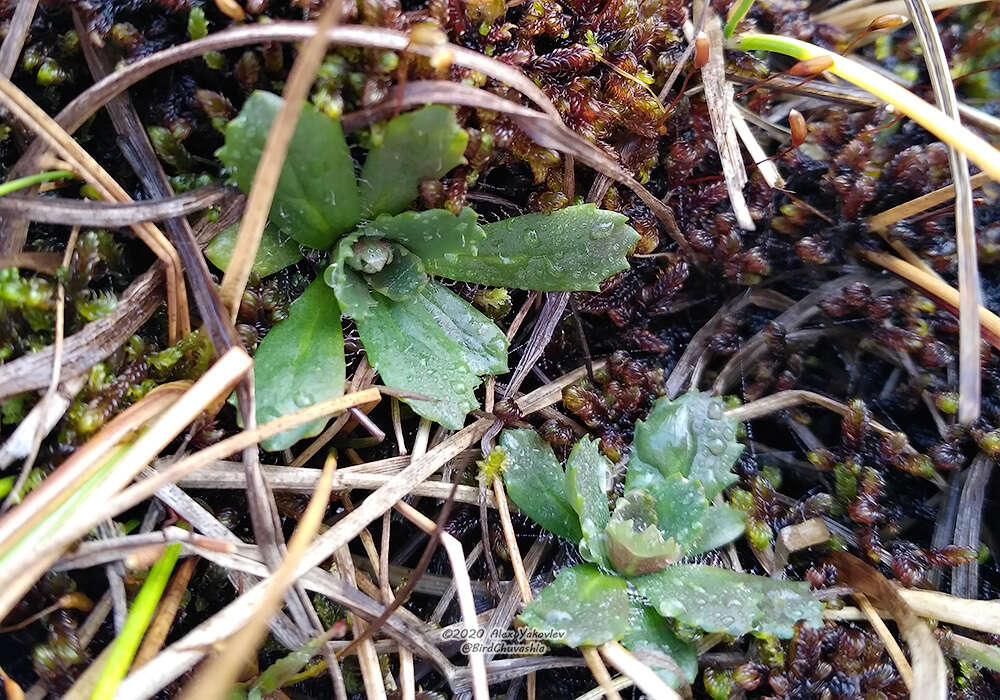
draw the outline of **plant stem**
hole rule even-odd
[[[753,4],[754,0],[740,0],[731,10],[724,26],[723,31],[724,35],[727,39],[731,37],[740,21],[746,16]]]
[[[118,686],[125,676],[143,638],[180,554],[181,544],[172,544],[167,546],[164,553],[151,568],[130,610],[123,629],[114,641],[112,650],[91,695],[92,700],[113,697]]]
[[[995,181],[1000,182],[1000,153],[983,139],[916,95],[870,69],[850,59],[806,42],[774,35],[744,35],[737,38],[736,46],[743,51],[764,50],[780,53],[801,60],[819,57],[829,57],[832,61],[829,71],[880,98],[931,132],[943,142],[961,151]]]
[[[54,180],[76,178],[75,172],[66,170],[56,170],[38,173],[13,180],[0,184],[0,197],[15,191],[38,184]]]

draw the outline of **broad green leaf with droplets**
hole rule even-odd
[[[418,198],[420,181],[427,179],[438,179],[465,161],[463,154],[468,141],[468,133],[458,125],[453,109],[440,105],[430,105],[409,113],[401,114],[389,121],[383,132],[381,141],[369,151],[360,176],[360,190],[366,216],[371,217],[386,213],[393,214],[401,212]]]
[[[500,434],[499,443],[507,455],[503,476],[508,495],[521,511],[546,530],[575,543],[579,543],[582,537],[578,516],[566,498],[565,491],[565,475],[550,445],[533,430],[523,429],[509,429]]]
[[[260,277],[265,277],[298,262],[302,258],[302,254],[296,242],[286,235],[280,232],[273,226],[269,224],[265,227],[251,270]],[[205,256],[219,269],[225,271],[231,259],[238,235],[239,223],[225,229],[213,238],[205,249]]]
[[[380,215],[373,221],[364,225],[359,229],[362,234],[396,242],[402,245],[422,259],[426,263],[450,256],[475,253],[478,244],[485,236],[483,229],[478,225],[476,212],[468,207],[464,207],[457,217],[445,209],[434,209],[418,212],[410,211],[395,215]]]
[[[741,511],[726,504],[711,506],[703,521],[704,528],[697,540],[685,554],[687,556],[692,556],[707,552],[727,544],[742,535],[745,529],[745,514]]]
[[[275,325],[261,341],[254,356],[254,372],[257,422],[263,423],[321,401],[337,397],[343,393],[345,382],[345,362],[343,337],[340,320],[341,313],[335,297],[321,280],[316,280],[290,305],[288,317]],[[323,430],[329,418],[322,418],[285,431],[263,442],[264,450],[275,451],[286,449],[302,438],[315,436]]]
[[[278,183],[270,212],[270,220],[287,235],[307,246],[319,249],[330,248],[338,235],[351,230],[361,218],[361,208],[353,164],[340,124],[306,103],[296,127]],[[249,191],[270,128],[282,105],[282,98],[271,93],[256,91],[248,98],[238,116],[228,123],[225,133],[225,145],[215,153],[228,168],[237,184],[245,193]]]
[[[626,481],[626,488],[646,487],[658,480],[658,475],[664,477],[676,473],[701,483],[709,501],[735,481],[737,477],[730,471],[744,448],[736,439],[737,421],[726,417],[721,400],[706,393],[689,392],[673,400],[664,397],[656,401],[647,419],[636,423],[635,434]]]
[[[701,628],[707,632],[719,632],[734,636],[750,633],[766,634],[788,639],[793,635],[793,626],[799,619],[815,629],[822,626],[822,603],[811,596],[808,583],[776,580],[710,566],[677,564],[657,572],[628,579],[661,615],[679,620],[685,624]]]
[[[568,646],[597,645],[622,638],[626,634],[630,603],[625,580],[604,574],[595,566],[586,564],[562,569],[551,584],[542,590],[534,601],[529,602],[519,617],[523,623],[545,634],[557,633],[559,642]]]
[[[643,490],[630,490],[618,499],[609,523],[606,527],[607,549],[614,569],[623,575],[630,576],[657,571],[678,560],[682,555],[682,549],[674,538],[665,538],[658,526],[657,506],[652,495]]]
[[[477,370],[506,371],[506,340],[498,327],[489,319],[436,282],[431,281],[414,298],[397,302],[377,293],[370,294],[371,306],[366,315],[354,319],[368,358],[386,385],[425,395],[435,401],[405,400],[418,413],[450,429],[462,428],[467,413],[478,406],[474,391],[481,381]],[[463,333],[454,333],[452,326],[462,329]]]
[[[463,356],[470,369],[478,376],[503,374],[507,372],[508,340],[494,322],[457,295],[438,282],[431,282],[422,289],[418,299],[447,336],[459,344],[463,350]]]
[[[612,275],[628,267],[626,256],[640,236],[627,224],[627,218],[615,212],[597,209],[592,203],[567,207],[549,214],[529,214],[503,220],[483,226],[486,238],[479,243],[476,251],[468,250],[455,255],[425,260],[428,272],[457,280],[495,286],[547,291],[598,291],[600,283]]]
[[[609,521],[610,515],[607,491],[611,470],[611,464],[599,451],[597,441],[584,437],[573,447],[566,464],[566,490],[568,500],[578,515],[583,536],[579,544],[581,554],[586,560],[607,567],[609,562],[606,546],[604,542],[604,531]]]
[[[693,645],[683,641],[674,634],[669,623],[651,608],[634,600],[632,600],[628,628],[622,643],[627,649],[640,656],[640,660],[650,666],[667,683],[676,689],[684,683],[693,683],[698,673],[697,651]],[[679,679],[668,663],[657,664],[657,656],[662,654],[669,656],[680,670],[685,678]]]
[[[704,529],[704,522],[709,512],[709,505],[701,485],[678,474],[674,474],[649,486],[648,490],[656,506],[657,523],[665,538],[674,539],[685,555],[696,542]]]

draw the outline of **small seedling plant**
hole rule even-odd
[[[550,214],[528,214],[481,226],[473,209],[410,211],[422,181],[439,178],[463,162],[468,137],[448,107],[433,105],[397,116],[372,132],[371,145],[358,176],[340,123],[307,104],[293,136],[254,269],[263,276],[300,260],[299,245],[330,252],[326,270],[290,307],[288,316],[262,339],[255,356],[256,420],[264,422],[343,393],[346,372],[341,314],[352,318],[368,358],[385,384],[433,399],[407,401],[418,414],[451,429],[461,428],[468,412],[479,405],[474,393],[483,376],[507,373],[507,338],[496,324],[434,277],[498,287],[550,291],[597,290],[603,280],[628,266],[625,256],[639,238],[624,216],[586,204],[570,206]],[[280,96],[256,91],[225,129],[225,145],[217,152],[238,186],[248,192],[270,127],[282,105]],[[265,450],[281,450],[324,429],[325,419],[287,431],[263,443]],[[234,228],[214,239],[206,254],[223,270],[232,254],[236,233]]]
[[[520,620],[547,638],[572,647],[618,641],[634,651],[651,651],[668,654],[691,683],[698,667],[694,648],[674,634],[677,623],[711,633],[792,637],[796,621],[820,627],[822,604],[812,596],[807,583],[781,581],[706,565],[677,563],[682,559],[723,546],[744,533],[744,513],[721,501],[722,492],[738,478],[730,471],[744,448],[737,438],[737,421],[726,416],[722,400],[705,393],[691,392],[674,399],[658,398],[646,420],[637,423],[621,496],[608,503],[614,466],[600,453],[597,441],[584,437],[572,449],[563,469],[549,444],[530,429],[506,430],[483,464],[484,469],[502,473],[509,496],[522,511],[549,532],[578,544],[580,557],[587,562],[563,569],[522,612]],[[658,671],[668,683],[678,683],[673,670],[663,668]]]

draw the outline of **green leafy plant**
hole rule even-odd
[[[340,395],[344,387],[344,355],[339,313],[352,318],[368,357],[385,384],[432,398],[407,401],[417,413],[452,429],[461,427],[468,412],[478,405],[474,393],[483,376],[507,372],[507,340],[492,321],[431,276],[488,285],[547,291],[597,290],[604,279],[628,266],[625,256],[639,238],[622,215],[586,205],[571,206],[547,215],[531,214],[481,226],[473,209],[407,211],[417,198],[421,181],[439,178],[463,162],[468,137],[449,108],[433,105],[395,117],[384,128],[372,131],[371,147],[356,179],[354,162],[339,123],[307,105],[297,126],[270,210],[270,226],[261,242],[254,268],[259,275],[271,273],[301,259],[293,244],[331,252],[325,274],[292,305],[288,319],[276,325],[257,349],[255,375],[258,420],[264,421],[308,404]],[[279,96],[256,91],[225,129],[226,143],[217,153],[239,187],[248,191],[270,126],[282,105]],[[264,443],[265,449],[282,450],[300,439],[318,434],[326,423],[320,421],[280,435]],[[219,268],[227,266],[235,240],[230,230],[209,245],[208,256]]]
[[[730,542],[744,532],[744,514],[720,500],[723,490],[737,480],[731,469],[744,447],[737,441],[736,420],[726,417],[721,399],[694,391],[674,399],[657,399],[647,419],[637,423],[622,496],[609,503],[613,466],[599,451],[597,442],[584,437],[572,448],[563,470],[550,446],[530,429],[504,431],[489,459],[501,463],[508,494],[520,509],[548,531],[578,543],[580,554],[588,563],[563,569],[520,616],[524,623],[547,634],[558,632],[557,640],[570,646],[618,641],[635,650],[649,649],[670,655],[692,682],[697,667],[693,648],[674,635],[671,620],[709,632],[739,635],[750,633],[789,638],[798,619],[820,627],[821,603],[812,597],[807,583],[779,581],[711,566],[677,563],[681,558],[706,552]],[[671,670],[659,670],[667,682],[675,682]]]

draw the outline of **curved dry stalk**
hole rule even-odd
[[[220,299],[230,308],[231,320],[235,323],[241,301],[269,214],[274,195],[294,132],[310,88],[324,56],[327,43],[324,34],[339,22],[342,10],[342,0],[330,0],[323,8],[315,24],[316,33],[306,41],[292,65],[282,96],[283,103],[268,132],[255,172],[248,196],[246,210],[240,226],[232,258],[225,272],[220,288]]]
[[[826,23],[833,24],[849,31],[856,31],[866,29],[873,20],[881,16],[893,14],[909,17],[909,9],[905,0],[890,0],[885,2],[873,3],[844,3],[829,9],[814,16],[815,20]],[[981,2],[983,0],[929,0],[928,5],[930,10],[935,11]]]
[[[953,145],[948,145],[949,162],[955,193],[955,222],[958,262],[960,339],[959,344],[959,400],[958,421],[966,426],[979,417],[981,400],[980,343],[980,330],[978,309],[981,304],[981,296],[971,187],[966,156]],[[947,58],[927,0],[905,0],[922,48],[936,100],[941,110],[956,123],[960,124],[956,93],[949,69]]]
[[[217,185],[210,185],[170,197],[146,201],[111,202],[30,196],[7,195],[0,198],[0,216],[12,216],[43,223],[100,227],[123,227],[187,215],[207,208],[229,196],[236,194],[233,190]]]
[[[727,417],[740,421],[749,420],[769,415],[775,412],[806,403],[817,405],[846,417],[851,412],[848,406],[839,401],[808,390],[784,390],[740,406],[729,409],[725,412]],[[871,428],[885,437],[893,437],[899,433],[891,429],[876,420],[870,420]]]
[[[132,200],[122,187],[56,122],[8,79],[0,75],[0,101],[20,120],[38,133],[41,139],[62,158],[68,161],[74,171],[85,177],[104,199],[125,202]],[[171,344],[191,331],[182,267],[176,250],[156,227],[149,223],[133,224],[131,229],[167,267],[168,331]]]
[[[868,598],[890,610],[904,639],[909,647],[912,660],[913,672],[911,696],[915,700],[942,700],[948,697],[947,667],[940,648],[927,625],[920,620],[897,589],[878,572],[858,559],[844,552],[834,551],[832,556],[843,581]]]

